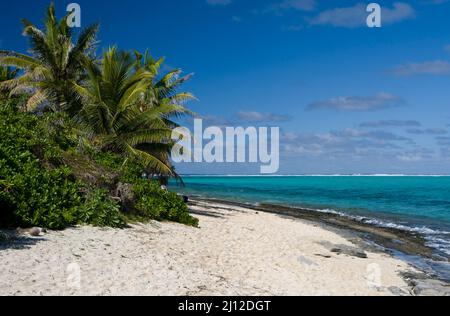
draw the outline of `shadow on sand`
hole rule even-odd
[[[5,232],[0,231],[0,251],[11,249],[21,250],[24,249],[28,249],[40,242],[47,240],[42,237],[31,237],[21,236],[13,232]]]

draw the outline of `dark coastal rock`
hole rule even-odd
[[[350,246],[344,245],[335,245],[331,243],[327,242],[322,242],[321,245],[323,246],[331,252],[336,254],[339,255],[346,255],[351,257],[355,257],[365,259],[367,259],[367,254],[361,249],[357,247]]]
[[[327,259],[329,259],[333,257],[329,255],[319,254],[315,254],[315,256],[320,257]]]
[[[401,288],[394,286],[392,286],[387,289],[394,295],[397,296],[410,296],[411,294],[411,293]]]
[[[437,279],[431,275],[421,272],[404,272],[400,274],[408,283],[412,290],[411,291],[413,295],[420,296],[450,296],[450,283]]]
[[[353,247],[343,247],[339,248],[334,248],[330,250],[330,251],[339,255],[343,254],[346,255],[353,257],[361,258],[365,259],[367,258],[367,254],[363,251]]]
[[[432,279],[427,279],[425,280],[418,280],[414,281],[415,285],[413,289],[413,293],[416,295],[421,296],[450,296],[450,285],[447,283],[438,280]]]

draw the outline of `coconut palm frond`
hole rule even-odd
[[[39,96],[44,96],[47,102],[54,111],[67,111],[73,118],[81,108],[81,100],[74,89],[73,82],[80,84],[85,79],[87,70],[86,66],[92,58],[92,49],[95,44],[95,39],[98,29],[98,25],[94,25],[82,30],[75,44],[72,34],[72,29],[68,27],[66,17],[59,20],[56,17],[55,8],[53,4],[48,7],[44,23],[42,30],[28,20],[21,20],[24,26],[23,33],[28,39],[30,44],[30,56],[12,51],[0,50],[0,65],[13,66],[20,70],[23,78],[15,87],[18,91],[25,91],[31,87],[38,87],[40,92]],[[30,92],[30,104],[34,104],[37,98],[32,88]]]

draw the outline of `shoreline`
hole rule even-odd
[[[60,231],[50,231],[39,237],[23,237],[0,243],[0,295],[201,295],[225,296],[310,295],[378,296],[403,295],[450,295],[450,290],[447,285],[429,277],[402,260],[364,243],[364,239],[344,229],[332,229],[323,223],[257,210],[244,206],[194,200],[190,205],[191,213],[200,219],[200,229],[169,222],[153,222],[136,224],[126,229],[97,228],[88,226],[76,227]],[[67,283],[76,280],[71,274],[78,271],[80,277],[78,287]]]
[[[435,248],[428,246],[425,237],[421,233],[390,227],[384,227],[371,223],[367,223],[339,213],[325,212],[313,209],[274,204],[261,204],[257,205],[223,199],[209,198],[195,196],[191,198],[192,204],[198,201],[210,203],[219,203],[231,206],[242,207],[277,215],[290,217],[308,222],[321,224],[324,228],[338,233],[346,238],[358,243],[362,247],[371,251],[382,251],[406,261],[427,275],[427,278],[432,278],[446,283],[450,285],[450,257],[437,252]],[[434,271],[441,268],[440,264],[446,265],[444,272]]]

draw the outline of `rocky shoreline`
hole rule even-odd
[[[423,265],[424,260],[429,260],[448,264],[450,269],[449,259],[436,254],[434,249],[426,245],[425,239],[418,233],[386,227],[381,227],[358,221],[349,217],[344,217],[338,214],[315,211],[311,209],[290,207],[280,205],[264,204],[254,205],[220,199],[212,199],[196,197],[190,200],[192,204],[201,203],[219,203],[232,207],[243,207],[252,209],[256,211],[265,212],[281,216],[285,216],[307,221],[318,224],[322,227],[337,233],[341,235],[356,245],[358,247],[344,247],[344,249],[329,247],[331,252],[340,253],[362,258],[366,257],[365,251],[380,252],[399,257],[403,260],[406,256],[418,259],[422,264],[413,264],[418,271],[414,273],[401,273],[412,289],[414,295],[441,295],[450,296],[450,280],[444,279],[435,273],[430,269],[424,269]]]

